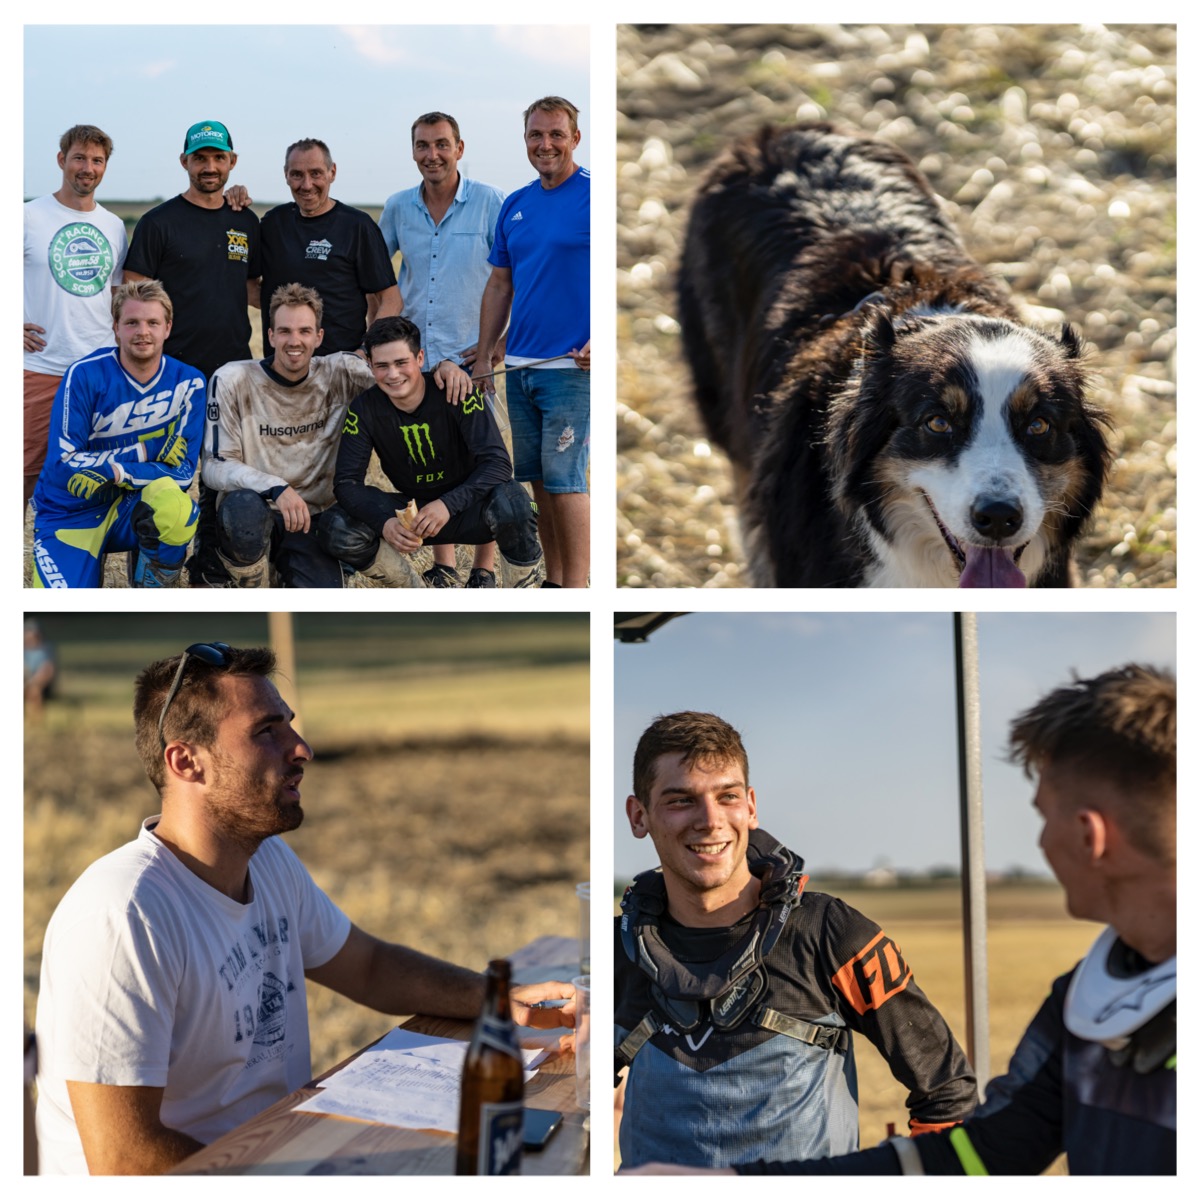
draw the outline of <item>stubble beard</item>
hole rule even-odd
[[[272,783],[251,772],[218,759],[215,764],[217,776],[205,799],[206,812],[214,828],[252,853],[265,839],[299,828],[304,816],[302,805],[283,798],[281,782]]]

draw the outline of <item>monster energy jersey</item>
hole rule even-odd
[[[341,353],[312,359],[306,379],[293,384],[271,370],[271,360],[226,363],[214,376],[209,390],[202,471],[204,485],[219,491],[247,488],[260,494],[291,485],[314,513],[332,506],[334,465],[343,418],[351,399],[372,383],[373,377],[365,361],[355,354]]]
[[[46,345],[41,351],[24,353],[24,370],[61,377],[71,364],[100,347],[114,345],[110,289],[122,283],[122,268],[128,244],[123,221],[100,205],[86,212],[63,206],[52,193],[24,204],[24,322],[43,327]]]
[[[425,395],[415,411],[405,414],[376,386],[357,398],[349,407],[338,453],[335,486],[338,502],[349,513],[381,533],[387,521],[396,515],[397,497],[364,483],[372,449],[377,453],[383,470],[404,501],[415,499],[420,506],[439,498],[453,516],[512,478],[512,464],[491,411],[477,392],[456,406],[448,403],[432,375],[424,373]]]
[[[311,1074],[304,971],[327,963],[345,944],[351,922],[315,884],[293,852],[277,837],[266,838],[248,862],[249,898],[241,903],[199,879],[154,833],[158,818],[148,819],[136,839],[97,861],[70,887],[47,926],[37,1010],[37,1034],[41,1057],[37,1114],[43,1174],[87,1171],[65,1081],[163,1088],[161,1120],[167,1126],[207,1144],[308,1081]]]
[[[249,208],[236,213],[226,204],[218,209],[203,208],[178,195],[146,213],[137,224],[126,262],[126,269],[162,282],[174,305],[173,329],[164,347],[168,354],[199,367],[209,377],[226,362],[250,359],[251,328],[247,308],[247,281],[261,276],[258,217]]]
[[[622,1163],[631,1167],[655,1160],[711,1168],[761,1160],[805,1159],[852,1151],[858,1144],[857,1084],[852,1051],[826,1050],[760,1027],[748,1018],[731,1031],[718,1031],[704,1015],[699,1026],[685,1034],[668,1025],[642,1047],[629,1067],[620,1135]],[[806,892],[765,963],[769,979],[764,1004],[794,1019],[863,1033],[886,1059],[894,1077],[907,1087],[911,1128],[922,1130],[962,1120],[975,1108],[976,1088],[971,1068],[942,1017],[919,988],[897,945],[866,917],[832,896]],[[649,978],[624,954],[618,919],[615,949],[615,1034],[618,1044],[654,1007]],[[683,962],[710,962],[738,943],[750,919],[727,929],[687,929],[664,916],[658,930],[672,952]]]
[[[116,346],[98,350],[70,366],[60,383],[52,407],[48,454],[34,493],[39,525],[71,523],[81,512],[107,508],[120,493],[116,484],[98,489],[88,501],[69,492],[71,476],[86,469],[113,479],[113,464],[119,465],[124,484],[137,489],[165,475],[187,490],[195,474],[203,421],[204,377],[196,370],[163,354],[155,375],[143,385],[123,369]],[[174,432],[182,434],[188,445],[182,462],[174,467],[156,460]]]
[[[1170,1175],[1176,1173],[1176,1074],[1174,1057],[1146,1075],[1113,1063],[1105,1046],[1075,1037],[1063,1025],[1063,1007],[1072,972],[1059,978],[1019,1043],[1005,1075],[989,1083],[985,1102],[961,1128],[914,1140],[925,1174],[1038,1174],[1065,1150],[1071,1175]],[[889,1144],[857,1154],[820,1162],[757,1162],[741,1168],[745,1173],[901,1174],[899,1158]]]

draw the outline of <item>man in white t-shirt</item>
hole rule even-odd
[[[277,837],[302,823],[301,781],[312,751],[292,726],[293,715],[268,677],[275,665],[273,652],[210,643],[153,664],[137,677],[134,706],[137,749],[161,799],[162,813],[143,822],[138,838],[89,866],[61,901],[46,930],[37,1017],[40,1062],[37,1120],[43,1173],[161,1173],[311,1079],[305,988],[306,977],[379,1011],[470,1018],[480,1012],[484,991],[483,976],[373,937],[356,927],[316,885],[292,851]],[[520,1024],[552,1026],[571,1020],[571,1010],[532,1008],[542,1000],[571,997],[569,983],[547,983],[513,988],[513,1017]]]
[[[123,221],[97,203],[94,194],[103,178],[113,148],[110,137],[93,125],[76,125],[62,134],[57,162],[62,172],[62,186],[55,192],[24,204],[24,501],[29,501],[47,452],[51,406],[60,380],[70,365],[100,347],[114,344],[110,304],[112,291],[122,282],[122,268],[128,245]]]

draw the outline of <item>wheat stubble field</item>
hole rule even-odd
[[[304,774],[304,825],[286,837],[317,881],[356,923],[371,932],[477,969],[542,934],[575,934],[578,920],[574,884],[588,878],[588,615],[492,615],[299,614],[296,621],[298,701],[291,702],[317,755]],[[43,625],[59,649],[63,693],[40,725],[28,725],[25,738],[24,1017],[32,1026],[44,929],[58,899],[88,863],[134,837],[142,818],[158,811],[156,797],[133,750],[130,711],[133,677],[138,667],[198,640],[219,639],[238,645],[267,644],[267,619],[252,615],[82,615],[44,618]],[[308,989],[315,1074],[389,1030],[396,1020],[361,1008],[321,987]]]

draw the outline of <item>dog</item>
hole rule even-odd
[[[708,435],[731,458],[751,579],[757,587],[1062,587],[1075,582],[1071,552],[1102,492],[1112,455],[1104,437],[1109,418],[1086,398],[1081,338],[1066,324],[1053,337],[1023,326],[1003,286],[968,256],[929,184],[906,154],[886,143],[818,123],[786,128],[768,127],[729,148],[706,175],[690,214],[678,283],[681,342]]]

